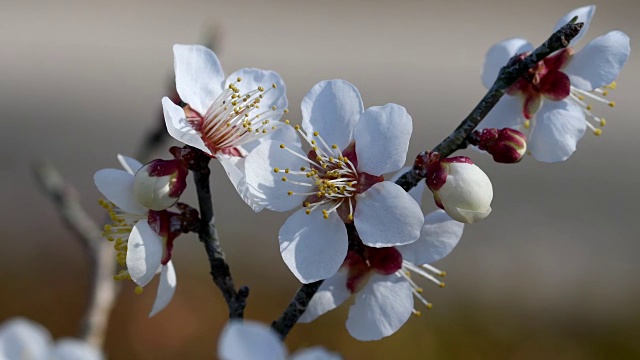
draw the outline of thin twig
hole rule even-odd
[[[225,255],[221,247],[214,219],[214,212],[209,182],[210,172],[208,165],[210,158],[200,151],[195,149],[200,155],[193,161],[198,164],[198,169],[192,169],[192,173],[194,177],[194,182],[196,187],[200,214],[200,225],[198,233],[200,241],[204,244],[210,265],[210,271],[213,281],[221,291],[229,309],[229,318],[231,319],[243,317],[246,301],[249,294],[249,288],[243,285],[237,292],[236,290]]]
[[[101,229],[88,215],[81,206],[76,192],[70,185],[66,184],[58,170],[48,163],[38,163],[33,166],[34,175],[40,187],[54,203],[60,212],[67,227],[74,232],[87,252],[92,268],[92,272],[89,293],[89,302],[80,326],[78,337],[99,348],[103,346],[110,313],[113,307],[118,289],[117,285],[113,278],[116,268],[116,263],[111,244],[103,239]]]
[[[584,23],[576,23],[574,19],[550,36],[545,42],[522,61],[514,64],[505,65],[501,70],[495,82],[475,108],[449,136],[434,148],[431,152],[438,152],[443,157],[447,157],[457,150],[466,146],[465,140],[498,102],[508,88],[527,71],[544,58],[556,51],[567,47],[572,39],[577,35]],[[272,327],[284,339],[306,309],[313,296],[319,288],[323,281],[303,285],[298,291],[279,319],[272,323]],[[417,185],[425,176],[423,169],[414,165],[414,168],[401,176],[395,183],[407,191]],[[350,239],[356,235],[355,228],[347,225],[348,234]],[[417,159],[422,158],[425,153],[421,153]]]
[[[434,153],[439,153],[441,157],[445,157],[462,148],[466,147],[466,139],[499,101],[509,87],[537,63],[556,51],[567,47],[572,39],[578,34],[583,27],[583,23],[576,23],[574,19],[551,35],[543,44],[536,49],[522,61],[511,63],[502,67],[495,82],[482,99],[456,129],[445,139],[430,151]],[[402,175],[396,182],[407,191],[416,185],[419,181],[425,177],[424,169],[415,166],[412,170]]]

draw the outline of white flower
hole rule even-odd
[[[508,89],[507,93],[482,122],[478,128],[502,128],[507,127],[515,129],[530,128],[528,147],[531,153],[537,160],[545,162],[554,162],[566,160],[575,150],[577,143],[583,136],[588,126],[597,136],[601,133],[601,129],[595,127],[605,125],[605,120],[595,115],[589,102],[600,102],[613,107],[615,103],[605,99],[609,91],[616,86],[614,81],[627,60],[630,50],[628,35],[618,31],[612,31],[593,40],[577,53],[573,47],[586,32],[595,10],[595,6],[587,6],[574,10],[565,16],[556,24],[554,31],[566,24],[575,16],[585,25],[578,35],[572,41],[570,47],[559,51],[540,62]],[[511,38],[495,45],[488,51],[481,78],[487,89],[492,85],[500,70],[512,57],[517,56],[521,59],[534,49],[530,43],[520,38]]]
[[[423,291],[411,277],[412,273],[427,279],[444,288],[444,284],[435,276],[445,276],[444,272],[430,265],[450,253],[461,237],[464,225],[451,219],[441,209],[426,216],[419,239],[411,244],[386,248],[375,248],[365,247],[351,251],[337,274],[325,281],[311,300],[299,322],[309,322],[340,305],[352,295],[356,295],[355,302],[350,308],[346,326],[348,331],[354,338],[364,341],[378,340],[394,333],[406,322],[412,313],[419,316],[421,311],[414,309],[414,296],[429,310],[432,306],[422,295]]]
[[[162,99],[166,125],[170,135],[181,142],[199,149],[220,161],[234,186],[245,202],[256,211],[260,211],[264,206],[251,196],[244,179],[244,158],[260,141],[276,130],[283,124],[277,120],[286,112],[287,102],[284,82],[276,72],[247,68],[236,71],[225,80],[224,73],[217,57],[212,51],[205,47],[197,45],[174,45],[173,50],[177,92],[182,100],[188,104],[184,109],[176,105],[167,97]],[[275,135],[287,138],[291,133]]]
[[[436,205],[447,212],[453,219],[465,223],[474,223],[480,221],[490,214],[491,210],[490,204],[493,196],[493,191],[491,182],[487,175],[467,157],[459,156],[436,161],[428,166],[426,184],[433,193]]]
[[[288,267],[301,282],[307,283],[330,277],[339,269],[347,253],[347,232],[344,224],[353,222],[363,242],[368,246],[381,247],[411,243],[419,237],[423,217],[419,206],[401,187],[390,181],[384,181],[382,174],[397,171],[404,164],[412,128],[411,118],[404,108],[395,104],[372,107],[364,111],[360,94],[352,84],[342,80],[322,81],[311,89],[302,102],[303,125],[294,127],[313,150],[305,153],[297,142],[267,141],[255,148],[246,159],[246,179],[250,189],[265,200],[266,208],[277,211],[286,211],[296,208],[301,208],[290,216],[279,232],[281,254]]]
[[[338,360],[342,358],[338,354],[330,352],[321,347],[314,347],[301,350],[287,358],[287,349],[278,336],[272,329],[258,322],[243,320],[245,321],[231,321],[226,325],[221,334],[218,345],[218,355],[221,360],[283,360],[287,359],[294,360]]]
[[[118,251],[117,256],[120,265],[128,267],[113,278],[117,280],[131,278],[138,286],[135,291],[140,294],[144,288],[160,270],[160,281],[155,302],[149,316],[153,316],[168,305],[174,294],[176,285],[176,275],[174,267],[170,259],[173,241],[180,232],[173,228],[175,222],[171,218],[177,214],[164,210],[160,211],[150,210],[141,204],[134,190],[135,174],[144,166],[136,160],[119,154],[118,159],[125,170],[107,169],[99,170],[94,176],[94,181],[99,191],[106,197],[108,201],[100,200],[101,205],[108,211],[113,224],[105,226],[104,234],[107,239],[114,242],[114,248]]]
[[[73,338],[63,338],[54,342],[48,330],[39,324],[24,318],[19,317],[6,320],[0,327],[0,360],[21,360],[25,359],[32,360],[100,360],[104,358],[100,350],[82,340]]]

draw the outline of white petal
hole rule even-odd
[[[352,295],[347,286],[348,269],[342,268],[334,275],[324,281],[309,303],[307,308],[299,320],[300,323],[307,323],[312,321],[327,312],[335,308],[341,304]]]
[[[264,120],[268,119],[272,121],[279,120],[282,115],[284,110],[288,108],[288,103],[286,95],[286,87],[284,82],[280,75],[273,71],[251,68],[244,68],[235,72],[228,77],[225,83],[225,89],[230,84],[236,82],[238,77],[242,79],[236,86],[240,89],[240,93],[243,94],[255,90],[260,86],[266,90],[262,92],[263,97],[260,102],[260,109],[270,109],[275,105],[277,110],[266,116],[260,115]],[[272,84],[276,85],[275,89]]]
[[[168,131],[171,136],[182,143],[195,147],[211,155],[211,152],[203,141],[200,135],[188,122],[183,109],[172,102],[168,97],[164,97],[162,101],[165,123]]]
[[[135,159],[130,157],[119,154],[117,156],[118,160],[123,168],[130,174],[135,175],[135,173],[144,165]]]
[[[257,197],[250,189],[248,185],[244,174],[245,164],[245,158],[233,156],[229,156],[224,154],[217,154],[216,157],[224,168],[230,180],[236,189],[241,198],[256,212],[261,211],[265,206],[265,200]]]
[[[492,46],[488,51],[485,57],[481,78],[484,85],[487,89],[491,87],[496,79],[501,68],[506,65],[509,60],[515,55],[533,50],[535,48],[529,42],[521,38],[511,38],[498,43]]]
[[[395,275],[384,276],[376,274],[371,277],[368,283],[356,296],[355,303],[351,306],[346,324],[348,331],[354,338],[364,341],[378,340],[394,333],[406,322],[412,313],[413,307],[413,298],[410,285],[407,281]]]
[[[57,341],[54,348],[50,351],[49,357],[50,359],[59,360],[100,360],[104,358],[100,350],[86,342],[78,339],[70,338],[64,338]]]
[[[576,149],[577,142],[582,138],[586,130],[586,123],[585,116],[582,110],[579,106],[568,101],[546,101],[538,113],[528,141],[528,148],[533,156],[538,160],[544,162],[556,162],[566,160]]]
[[[111,202],[126,212],[136,214],[145,214],[149,211],[138,202],[133,190],[134,176],[127,172],[122,170],[110,169],[103,169],[98,171],[94,175],[94,181],[99,191]]]
[[[160,268],[163,249],[162,239],[150,227],[147,222],[143,220],[138,222],[133,228],[128,240],[128,246],[126,258],[127,269],[132,279],[137,285],[144,286],[148,284],[153,278],[159,268]]]
[[[406,156],[412,131],[412,119],[404,107],[396,104],[387,104],[383,106],[370,107],[363,113],[356,125],[354,132],[354,137],[358,162],[358,170],[377,176],[397,170],[402,167],[406,160]]]
[[[425,264],[429,264],[443,258],[449,254],[457,244],[462,235],[464,224],[454,220],[442,210],[438,210],[429,214],[425,217],[425,221],[419,239],[413,243],[396,248],[401,252],[403,259],[412,263],[420,265]]]
[[[274,331],[265,325],[254,321],[244,320],[243,322],[239,321],[231,321],[226,325],[221,334],[218,345],[218,354],[221,360],[253,360],[257,359],[272,360],[284,360],[287,352],[284,345]]]
[[[213,102],[222,92],[222,85],[224,78],[224,73],[217,57],[210,49],[200,45],[179,45],[177,44],[173,46],[174,58],[174,68],[176,79],[176,89],[182,101],[188,104],[195,110],[203,115]]]
[[[302,128],[308,133],[318,132],[328,145],[336,144],[340,149],[344,149],[351,143],[353,131],[357,122],[364,110],[361,97],[355,86],[343,80],[328,80],[316,84],[303,99],[301,106],[303,119]]]
[[[25,318],[17,317],[5,321],[0,328],[0,359],[6,360],[19,359],[23,359],[46,360],[49,347],[52,341],[49,331],[41,325]]]
[[[354,223],[361,239],[365,245],[376,247],[384,247],[407,244],[418,239],[424,220],[423,214],[418,203],[398,185],[387,180],[376,184],[363,193],[356,196],[357,203],[354,215]]]
[[[320,346],[313,347],[300,350],[290,356],[290,360],[339,360],[343,358],[337,353],[331,352]]]
[[[498,129],[509,128],[520,131],[525,121],[523,113],[523,101],[521,97],[517,96],[511,96],[505,94],[481,122],[476,129],[480,130],[488,128],[496,128]]]
[[[424,191],[426,187],[426,182],[421,180],[418,184],[408,191],[408,194],[415,200],[417,204],[421,204]],[[407,166],[399,170],[389,181],[394,182],[394,183],[405,173],[411,170],[411,167]]]
[[[569,63],[563,71],[570,77],[571,85],[580,89],[589,91],[611,83],[615,80],[628,58],[630,52],[629,37],[624,33],[620,31],[613,31],[595,39],[589,43],[581,50],[574,55]]]
[[[148,317],[152,317],[165,308],[171,301],[175,292],[177,283],[177,279],[174,266],[170,260],[165,266],[161,266],[161,275],[156,297],[153,307]]]
[[[589,27],[592,18],[594,14],[596,9],[596,5],[590,5],[579,8],[573,10],[561,18],[556,24],[552,32],[555,32],[570,21],[576,16],[578,16],[577,22],[582,22],[584,23],[583,27],[578,35],[572,39],[571,44],[573,46],[585,35]]]
[[[329,213],[329,219],[324,219],[320,207],[307,216],[304,207],[290,216],[281,228],[279,233],[280,249],[283,260],[296,277],[303,283],[309,283],[330,277],[336,274],[347,254],[348,241],[346,227],[336,212]]]
[[[303,193],[314,191],[315,187],[297,185],[289,181],[282,181],[283,176],[290,180],[311,183],[309,179],[304,176],[273,172],[275,167],[281,170],[290,169],[297,172],[301,166],[309,168],[308,162],[292,154],[285,149],[280,148],[281,143],[273,141],[267,141],[254,149],[247,157],[245,163],[245,178],[250,190],[254,193],[257,199],[264,199],[266,208],[276,211],[287,211],[302,205],[306,197],[298,195],[288,195],[288,190],[297,193]],[[285,144],[287,148],[299,154],[306,156],[305,152],[295,145]]]

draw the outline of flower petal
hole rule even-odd
[[[538,113],[528,141],[528,148],[532,155],[538,160],[544,162],[556,162],[566,160],[576,149],[577,142],[582,138],[586,130],[586,123],[585,116],[581,108],[577,105],[568,101],[546,101]]]
[[[334,275],[324,281],[316,293],[314,294],[305,311],[298,321],[301,323],[307,323],[312,321],[329,311],[332,310],[341,304],[352,295],[347,286],[348,269],[343,268]]]
[[[589,27],[591,20],[595,13],[596,7],[595,5],[591,5],[578,8],[573,10],[564,16],[558,21],[554,27],[552,32],[556,31],[573,19],[576,15],[578,18],[576,22],[583,22],[584,24],[581,30],[577,36],[573,38],[570,44],[573,46],[585,35]]]
[[[529,42],[521,38],[511,38],[498,43],[492,46],[488,51],[485,57],[481,78],[484,85],[487,89],[491,87],[496,79],[501,68],[506,65],[509,60],[515,55],[533,50],[535,48]]]
[[[176,79],[176,89],[181,99],[188,104],[195,110],[201,114],[205,113],[213,102],[223,91],[222,85],[224,78],[224,73],[217,57],[213,51],[201,45],[181,45],[177,44],[173,46],[174,58],[174,68]]]
[[[355,86],[343,80],[329,80],[320,82],[314,86],[304,98],[301,105],[303,119],[302,128],[308,133],[318,132],[328,145],[336,144],[342,151],[351,143],[353,131],[357,122],[364,110],[361,97]]]
[[[232,320],[223,329],[218,342],[218,354],[221,360],[252,360],[256,359],[273,360],[285,360],[287,351],[284,345],[274,331],[265,325],[257,322],[247,320],[241,321],[236,321]]]
[[[384,247],[408,244],[418,239],[424,220],[423,214],[418,203],[397,184],[388,181],[384,181],[374,185],[363,193],[356,196],[357,204],[354,214],[354,223],[361,239],[365,245],[375,247]]]
[[[496,129],[510,128],[516,130],[521,130],[525,121],[523,111],[523,99],[519,96],[504,95],[495,106],[480,123],[476,129],[477,130],[482,130],[488,128],[498,128]]]
[[[290,216],[281,228],[279,233],[280,249],[283,259],[291,271],[303,283],[309,283],[328,278],[336,274],[347,254],[348,240],[345,225],[335,211],[330,213],[328,219],[324,219],[321,212],[322,208],[318,208],[308,215],[304,213],[306,209],[302,208]]]
[[[346,324],[348,331],[354,338],[364,341],[378,340],[394,333],[406,322],[412,313],[413,307],[413,297],[410,284],[405,280],[394,274],[387,276],[376,274],[369,279],[368,284],[357,294],[355,303],[351,306]]]
[[[284,82],[280,75],[273,71],[251,68],[244,68],[232,73],[225,82],[225,88],[231,84],[236,82],[237,78],[241,78],[241,82],[236,85],[240,90],[242,94],[258,89],[258,87],[262,87],[266,90],[262,92],[262,97],[260,103],[260,109],[270,110],[274,106],[276,106],[276,110],[260,116],[261,119],[275,121],[280,119],[288,105],[286,94],[286,87]]]
[[[564,70],[569,76],[572,85],[583,90],[589,91],[611,83],[616,79],[619,73],[626,62],[630,53],[629,37],[624,33],[620,31],[612,31],[595,39],[589,43],[581,50],[574,55]]]
[[[104,357],[100,350],[86,342],[75,338],[64,338],[57,341],[54,348],[50,351],[48,359],[73,360],[99,360],[104,359]]]
[[[161,265],[161,261],[163,249],[162,239],[150,227],[147,222],[143,220],[138,222],[133,228],[128,240],[128,246],[126,258],[127,269],[133,281],[140,286],[145,286],[151,281]]]
[[[126,212],[136,214],[145,214],[149,211],[139,203],[133,191],[134,176],[127,172],[122,170],[110,169],[103,169],[98,171],[94,175],[94,181],[99,191],[111,202]]]
[[[119,154],[117,156],[118,160],[123,168],[130,174],[133,175],[144,165],[137,160],[133,158]]]
[[[358,162],[358,170],[377,176],[398,170],[405,162],[410,138],[412,131],[412,119],[404,107],[396,104],[385,104],[387,105],[370,107],[363,113],[356,125],[353,136],[356,143],[356,150]]]
[[[256,212],[258,212],[264,209],[266,202],[264,198],[262,199],[258,198],[250,189],[244,174],[245,164],[245,158],[233,156],[229,156],[224,154],[217,154],[216,157],[224,168],[231,182],[242,199]]]
[[[461,237],[463,232],[464,224],[454,220],[442,210],[438,210],[426,215],[425,220],[419,239],[413,243],[396,248],[401,252],[403,259],[417,265],[429,264],[443,258],[449,254],[457,244]]]
[[[38,359],[47,359],[48,350],[52,341],[51,335],[47,329],[41,325],[25,318],[17,317],[5,321],[0,328],[0,359]]]
[[[416,202],[419,206],[422,202],[423,194],[426,187],[426,182],[421,180],[418,184],[408,191],[408,193]],[[405,173],[411,170],[411,167],[407,166],[399,170],[389,181],[394,182],[394,183]]]
[[[182,143],[198,148],[208,154],[212,154],[203,141],[200,135],[188,122],[183,109],[172,102],[168,97],[164,97],[162,101],[165,123],[168,131],[171,136]]]
[[[331,352],[320,346],[312,347],[300,350],[291,355],[290,360],[340,360],[343,358],[337,353]]]
[[[152,309],[148,317],[152,317],[165,308],[171,301],[175,292],[177,283],[177,279],[174,266],[170,260],[166,265],[161,267],[161,271],[160,280],[155,301]]]
[[[297,195],[288,195],[288,190],[298,194],[313,191],[313,187],[294,184],[290,181],[283,181],[282,177],[303,182],[310,183],[309,179],[304,176],[289,175],[282,172],[278,173],[274,172],[275,167],[281,170],[290,169],[297,171],[301,166],[310,167],[308,162],[290,153],[285,149],[280,148],[281,143],[273,141],[266,141],[253,150],[247,157],[245,163],[245,179],[250,191],[254,193],[256,199],[264,200],[266,208],[276,211],[287,211],[301,205],[306,197]],[[304,156],[304,152],[298,146],[285,144],[288,149]]]

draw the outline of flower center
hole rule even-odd
[[[243,93],[238,86],[242,79],[238,77],[236,82],[229,85],[213,102],[204,115],[199,113],[187,105],[184,109],[188,122],[199,134],[212,153],[222,152],[234,156],[241,156],[236,147],[257,139],[278,128],[279,122],[270,120],[270,116],[278,114],[278,110],[275,105],[266,104],[263,109],[260,104],[265,95],[271,90],[277,88],[275,83],[266,89],[261,86]],[[289,112],[285,108],[284,113]]]
[[[277,173],[285,173],[281,180],[304,186],[310,190],[302,192],[288,191],[289,196],[301,196],[305,197],[302,203],[308,215],[320,207],[324,218],[328,219],[330,213],[336,211],[343,221],[347,223],[353,221],[353,215],[355,207],[355,195],[363,191],[360,185],[366,183],[365,178],[360,178],[357,169],[357,161],[354,144],[347,147],[343,153],[336,144],[329,146],[317,131],[312,134],[306,134],[299,125],[293,126],[309,144],[311,149],[306,156],[298,153],[281,144],[280,148],[286,150],[295,156],[299,157],[308,162],[310,166],[302,166],[298,170],[274,168],[273,171]]]

